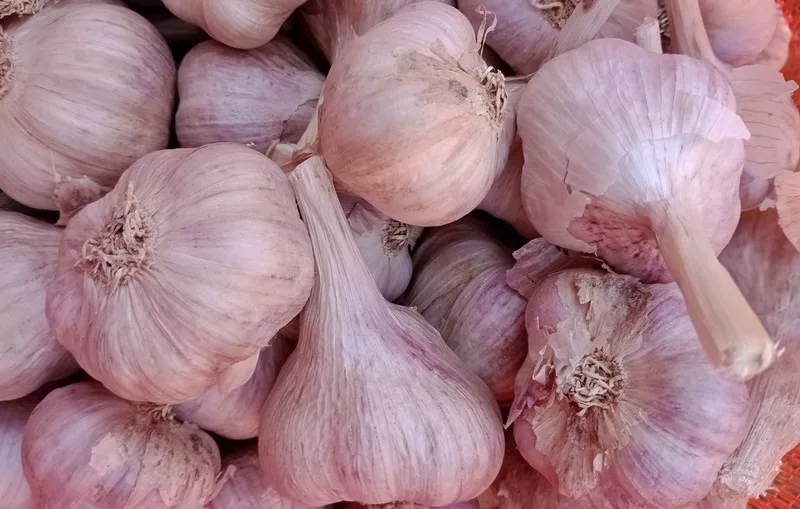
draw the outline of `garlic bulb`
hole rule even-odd
[[[291,352],[293,344],[291,340],[279,332],[261,352],[253,376],[243,385],[230,391],[214,386],[197,398],[175,406],[173,409],[177,417],[223,437],[234,440],[243,440],[257,437],[261,409],[283,364]]]
[[[780,13],[773,0],[699,0],[703,23],[707,31],[714,53],[723,61],[734,66],[738,66],[753,63],[771,42],[778,29],[778,20]]]
[[[561,29],[573,11],[582,7],[581,0],[564,0],[553,2],[538,0],[458,0],[459,8],[472,22],[476,28],[483,22],[482,6],[497,17],[497,28],[486,36],[487,44],[518,73],[527,74],[535,72],[547,58]],[[597,37],[622,39],[632,41],[635,28],[647,17],[655,17],[657,12],[657,0],[621,0],[612,15],[599,30]]]
[[[775,178],[775,189],[777,198],[776,203],[776,207],[779,217],[779,224],[788,240],[800,251],[800,173],[794,172],[784,172]]]
[[[579,499],[577,506],[607,509],[623,507],[677,509],[705,497],[726,457],[740,444],[747,428],[749,402],[745,385],[716,372],[704,357],[676,285],[643,285],[634,278],[590,269],[566,269],[547,278],[532,294],[525,314],[530,348],[526,362],[517,379],[517,400],[510,415],[515,427],[515,440],[523,455],[537,470],[557,484],[560,494]]]
[[[436,2],[413,3],[350,43],[334,60],[323,90],[324,99],[319,110],[319,146],[326,164],[337,180],[351,193],[363,198],[384,214],[398,221],[418,226],[434,226],[449,223],[465,215],[480,203],[505,165],[513,134],[513,109],[508,102],[502,74],[488,67],[480,57],[478,44],[470,24],[455,8]]]
[[[522,191],[525,208],[536,230],[551,243],[576,251],[596,253],[616,270],[636,276],[646,282],[678,281],[700,340],[713,365],[738,378],[749,378],[766,368],[774,357],[774,344],[716,257],[732,236],[740,211],[738,191],[744,160],[743,141],[749,134],[735,110],[735,98],[723,75],[702,62],[680,55],[659,55],[620,40],[600,38],[552,59],[531,78],[520,104],[517,121],[524,151]]]
[[[363,200],[340,193],[339,198],[349,224],[351,232],[361,255],[378,287],[386,300],[394,301],[405,291],[412,277],[412,263],[410,250],[422,232],[422,228],[411,226],[394,220],[384,215]]]
[[[213,41],[206,41],[193,48],[182,61],[178,74],[179,105],[176,117],[176,129],[179,142],[184,147],[198,147],[211,142],[230,141],[246,144],[263,153],[275,142],[280,141],[296,143],[308,125],[316,106],[324,78],[288,40],[278,37],[265,45],[251,50],[237,50]]]
[[[142,155],[166,147],[169,139],[174,91],[175,66],[167,45],[154,27],[139,15],[122,6],[100,1],[63,2],[47,7],[35,16],[14,20],[0,28],[0,139],[7,143],[0,153],[0,188],[15,200],[34,208],[57,210],[64,202],[71,203],[78,183],[90,186],[92,198],[98,198],[97,189],[112,187],[123,171]],[[71,185],[59,193],[60,186],[65,182]]]
[[[235,470],[231,477],[224,485],[217,496],[207,505],[205,509],[309,509],[309,506],[297,503],[280,496],[264,482],[263,475],[260,469],[257,446],[254,444],[245,446],[239,446],[230,452],[223,455],[223,464],[234,466]]]
[[[85,507],[95,509],[197,509],[213,499],[225,479],[221,472],[220,453],[212,438],[192,425],[178,423],[166,408],[153,405],[132,403],[114,396],[97,383],[84,382],[53,390],[33,411],[25,427],[22,445],[22,460],[26,477],[39,507],[50,509],[73,509]]]
[[[506,271],[514,265],[513,247],[496,236],[497,225],[481,217],[468,216],[454,223],[431,230],[414,252],[414,278],[403,300],[403,304],[417,309],[423,317],[441,333],[444,340],[473,373],[477,374],[489,387],[500,404],[508,404],[514,399],[514,379],[527,351],[526,333],[524,323],[525,300],[506,284]]]
[[[328,61],[332,61],[337,53],[350,41],[370,30],[373,26],[387,19],[407,5],[421,1],[421,0],[310,0],[303,4],[299,11],[310,33]],[[455,0],[435,0],[455,6]]]
[[[172,404],[191,400],[216,383],[229,390],[247,381],[255,368],[259,349],[305,305],[313,280],[312,256],[307,233],[301,222],[287,178],[277,166],[262,155],[240,144],[220,143],[193,149],[176,149],[155,152],[137,161],[122,177],[112,192],[84,209],[68,223],[61,249],[57,272],[47,294],[47,316],[58,340],[71,351],[82,368],[116,394],[129,400]]]
[[[312,506],[347,500],[368,504],[404,503],[439,506],[472,499],[488,487],[500,468],[504,441],[499,411],[486,385],[471,373],[416,311],[384,301],[356,247],[321,158],[311,156],[290,175],[304,220],[308,226],[317,266],[316,283],[301,315],[299,344],[283,368],[263,409],[259,440],[260,460],[267,482],[281,495]]]
[[[2,467],[0,471],[0,495],[5,509],[37,509],[29,486],[25,478],[21,458],[21,452],[24,428],[31,412],[37,403],[34,399],[28,398],[20,400],[0,403],[0,463]]]
[[[62,231],[58,228],[14,212],[0,211],[0,267],[4,267],[0,274],[0,321],[3,325],[0,339],[0,401],[14,400],[30,394],[47,382],[61,379],[78,370],[77,365],[72,357],[56,340],[48,325],[45,313],[46,288],[54,276]]]
[[[774,69],[778,70],[782,69],[788,59],[792,37],[792,32],[790,27],[786,18],[780,10],[780,7],[776,6],[778,10],[777,25],[776,30],[767,46],[756,59],[752,64],[766,65]]]
[[[800,441],[800,428],[796,425],[800,417],[800,255],[781,233],[776,210],[744,214],[734,237],[720,258],[769,331],[785,350],[771,369],[750,381],[748,387],[754,408],[749,433],[743,443],[727,461],[719,475],[716,488],[717,493],[726,497],[742,499],[759,495],[770,486],[782,457]]]
[[[281,26],[296,8],[303,4],[306,0],[163,0],[167,8],[179,18],[202,28],[214,39],[230,47],[242,49],[252,49],[270,42],[277,34]]]

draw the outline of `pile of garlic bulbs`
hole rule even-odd
[[[0,327],[0,506],[11,509],[739,509],[770,486],[782,456],[800,442],[800,116],[791,99],[797,87],[778,72],[789,52],[789,27],[772,0],[0,0]]]

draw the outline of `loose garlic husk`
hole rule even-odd
[[[214,39],[230,47],[241,49],[253,49],[270,42],[277,34],[281,26],[297,7],[303,4],[306,0],[163,0],[168,9],[179,18],[202,28]]]
[[[350,226],[351,232],[361,255],[382,294],[386,300],[393,301],[402,295],[408,286],[412,276],[412,261],[410,252],[422,232],[422,228],[408,225],[392,219],[379,212],[367,202],[345,194],[339,194],[339,199]]]
[[[329,169],[347,191],[364,199],[384,214],[398,221],[417,226],[436,226],[457,220],[479,205],[505,165],[513,135],[513,108],[508,102],[502,74],[488,67],[481,58],[475,34],[467,19],[453,7],[438,2],[421,2],[410,5],[347,45],[334,60],[323,90],[323,99],[319,112],[319,150]],[[401,103],[403,108],[386,108]]]
[[[800,428],[796,425],[800,418],[800,254],[784,237],[780,228],[776,211],[771,209],[763,212],[751,212],[744,214],[734,238],[719,257],[769,331],[784,349],[783,353],[769,370],[747,383],[753,408],[750,430],[743,443],[726,462],[719,475],[715,488],[716,495],[735,500],[758,496],[770,486],[782,457],[800,441]]]
[[[177,422],[166,407],[132,403],[116,397],[97,383],[85,382],[70,385],[53,391],[36,407],[25,426],[22,448],[23,467],[38,507],[49,509],[73,509],[81,507],[96,509],[198,509],[215,497],[226,477],[221,472],[220,454],[214,439],[194,426]]]
[[[762,52],[766,49],[779,29],[778,20],[781,14],[774,0],[699,0],[703,23],[707,31],[714,53],[723,61],[730,65],[737,66],[754,63]]]
[[[69,206],[66,216],[73,212],[78,198],[84,202],[99,198],[113,186],[123,171],[142,155],[166,147],[169,139],[174,92],[175,66],[167,45],[155,28],[139,15],[122,6],[99,1],[63,2],[47,7],[34,16],[14,20],[0,28],[0,137],[5,145],[0,154],[0,188],[15,200],[35,208],[55,210]],[[87,192],[91,198],[80,197]]]
[[[749,402],[745,385],[716,372],[705,359],[676,285],[644,285],[634,278],[592,269],[566,269],[547,278],[533,291],[525,314],[530,351],[517,379],[516,401],[509,419],[514,422],[515,441],[526,460],[558,487],[561,494],[578,499],[576,506],[603,509],[626,507],[676,509],[700,500],[708,493],[724,460],[741,442],[747,428]]]
[[[290,176],[303,217],[309,230],[317,267],[316,283],[301,315],[299,343],[281,373],[264,406],[259,437],[259,452],[266,481],[281,495],[309,505],[322,505],[347,500],[369,505],[400,503],[439,506],[472,499],[488,487],[500,468],[504,441],[498,408],[485,384],[465,367],[434,329],[414,310],[388,303],[382,297],[358,251],[322,160],[313,156],[298,166]]]
[[[223,464],[230,465],[235,469],[231,477],[224,485],[217,496],[207,505],[205,509],[310,509],[308,506],[294,502],[279,495],[265,483],[260,467],[257,445],[236,446],[232,451],[223,455]]]
[[[407,5],[421,1],[420,0],[309,0],[302,5],[299,11],[310,33],[326,58],[329,62],[333,61],[336,54],[348,43],[355,38],[364,34],[377,24],[389,18]],[[456,5],[455,0],[434,0],[451,5]]]
[[[211,388],[198,397],[185,403],[176,405],[173,409],[175,414],[179,419],[195,424],[203,429],[232,440],[242,440],[254,438],[258,435],[258,431],[261,409],[276,379],[281,368],[291,352],[293,345],[292,339],[279,332],[260,353],[258,363],[252,376],[245,384],[232,390],[216,386]]]
[[[313,280],[312,254],[306,230],[300,220],[290,185],[282,171],[266,157],[240,144],[218,143],[195,149],[176,149],[155,152],[143,158],[126,171],[113,191],[77,214],[66,227],[57,272],[47,294],[47,316],[59,342],[67,347],[87,372],[119,396],[132,400],[171,404],[189,401],[215,384],[226,390],[242,385],[251,377],[261,348],[300,311],[308,297]]]
[[[184,147],[196,147],[215,142],[229,141],[247,144],[263,154],[275,141],[296,143],[309,124],[322,88],[324,78],[292,43],[279,36],[266,45],[250,50],[236,50],[214,41],[206,41],[193,48],[182,61],[178,74],[179,105],[176,117],[176,129],[179,142]]]
[[[497,225],[482,217],[469,216],[451,224],[430,230],[414,253],[414,279],[403,299],[403,304],[414,308],[441,333],[443,339],[473,373],[477,374],[489,387],[500,404],[508,406],[514,398],[514,379],[527,351],[524,313],[526,302],[520,295],[506,284],[506,271],[514,266],[513,247],[495,235]]]
[[[77,371],[78,367],[71,355],[58,343],[48,324],[45,314],[45,304],[46,290],[55,273],[59,247],[63,234],[61,229],[14,212],[0,211],[0,265],[3,269],[0,273],[0,321],[3,325],[0,339],[0,401],[14,400],[30,394],[47,382],[63,378]]]
[[[0,403],[0,466],[0,498],[3,502],[4,509],[39,509],[35,503],[23,470],[21,453],[24,427],[37,402],[33,397],[20,400]]]
[[[475,27],[479,26],[484,17],[481,6],[497,17],[497,28],[486,36],[487,44],[518,73],[527,74],[535,72],[547,58],[562,28],[573,11],[583,7],[581,0],[563,0],[552,2],[544,0],[459,0],[459,8],[472,22]],[[655,17],[657,12],[657,0],[621,0],[611,16],[598,31],[597,37],[622,39],[632,41],[635,28],[647,17]]]
[[[522,179],[522,193],[527,213],[537,231],[548,241],[568,249],[598,254],[615,269],[649,282],[678,281],[704,349],[713,365],[736,377],[746,379],[767,368],[775,356],[774,344],[716,256],[732,237],[740,211],[738,190],[744,161],[743,140],[750,134],[735,112],[735,98],[723,75],[705,63],[680,55],[659,55],[620,40],[598,39],[548,61],[531,79],[521,101],[517,119],[525,157]]]

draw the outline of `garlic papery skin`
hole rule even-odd
[[[453,7],[438,2],[418,2],[410,5],[347,45],[334,60],[323,90],[324,99],[319,110],[319,143],[321,155],[338,182],[351,193],[364,199],[384,214],[398,221],[417,226],[437,226],[457,220],[478,206],[505,165],[513,135],[513,108],[508,101],[502,74],[488,67],[481,58],[475,34],[467,19]]]
[[[306,505],[300,504],[280,496],[266,484],[259,463],[258,450],[255,443],[235,447],[232,451],[224,453],[222,458],[223,464],[230,465],[235,469],[232,476],[224,485],[217,496],[207,505],[205,509],[312,509]]]
[[[189,422],[223,437],[234,440],[243,440],[257,437],[258,431],[261,409],[274,383],[280,369],[292,350],[292,340],[284,336],[279,332],[259,354],[258,363],[250,379],[243,385],[232,390],[214,386],[197,398],[175,406],[173,410],[179,419]]]
[[[192,425],[177,422],[166,407],[134,403],[118,398],[95,382],[82,382],[54,390],[35,408],[25,427],[22,445],[22,461],[26,477],[39,507],[49,509],[73,509],[85,507],[95,509],[196,509],[204,506],[215,496],[225,479],[221,472],[220,453],[212,437]]]
[[[300,318],[299,344],[283,368],[264,406],[259,437],[260,460],[267,482],[281,495],[308,505],[323,505],[345,500],[369,505],[403,503],[435,507],[473,499],[489,486],[501,466],[504,440],[498,407],[486,385],[466,368],[433,328],[415,310],[386,302],[382,297],[358,251],[322,160],[312,156],[290,174],[303,218],[309,230],[317,268],[316,283]]]
[[[514,379],[527,352],[527,344],[524,320],[526,300],[506,284],[506,271],[514,265],[513,246],[498,237],[496,224],[487,218],[471,215],[454,223],[430,230],[414,252],[414,277],[411,285],[403,298],[403,304],[414,308],[441,333],[443,339],[465,364],[487,384],[501,406],[507,406],[514,398]]]
[[[755,211],[744,214],[734,237],[720,258],[769,331],[784,351],[769,370],[748,382],[748,387],[753,407],[750,431],[742,444],[726,462],[719,475],[715,491],[726,498],[744,498],[759,496],[770,486],[783,456],[800,441],[800,430],[796,424],[800,418],[800,254],[782,233],[775,209],[762,212]]]
[[[129,400],[173,404],[192,400],[215,384],[231,389],[246,382],[254,371],[259,350],[300,311],[308,297],[313,280],[313,260],[308,235],[300,219],[288,180],[281,170],[263,155],[240,144],[218,143],[195,149],[176,149],[155,152],[143,158],[126,171],[115,188],[102,199],[86,207],[68,223],[59,256],[57,273],[47,295],[47,316],[59,342],[71,351],[83,369],[113,392]]]
[[[70,195],[58,194],[59,186],[70,179],[86,178],[89,186],[110,189],[125,170],[140,157],[167,146],[172,118],[175,80],[175,63],[163,38],[144,18],[123,6],[100,1],[68,1],[49,6],[34,16],[14,20],[0,28],[0,138],[5,142],[0,157],[0,188],[15,200],[37,209],[58,210],[63,201],[73,201]]]
[[[55,274],[58,252],[63,233],[59,228],[14,212],[0,211],[0,265],[3,269],[0,275],[0,322],[2,326],[0,337],[0,401],[14,400],[28,395],[46,383],[63,378],[77,371],[78,367],[71,355],[57,341],[48,324],[45,314],[46,289]]]
[[[722,61],[734,66],[739,66],[754,63],[771,42],[778,28],[778,20],[781,15],[773,0],[699,0],[702,18],[714,52]]]
[[[617,271],[638,277],[645,282],[678,282],[701,341],[713,365],[738,378],[747,379],[768,367],[775,355],[774,344],[716,257],[732,236],[740,211],[738,190],[744,161],[744,140],[750,135],[735,109],[735,98],[723,75],[707,64],[682,55],[659,55],[618,39],[598,39],[552,59],[532,77],[521,100],[517,120],[524,151],[522,191],[525,208],[536,230],[549,242],[568,249],[596,254]],[[620,80],[619,76],[641,76],[634,80]]]
[[[379,212],[367,202],[345,194],[339,194],[339,199],[348,221],[354,239],[361,255],[386,301],[393,301],[402,295],[411,280],[413,267],[410,251],[422,232],[422,228],[408,225],[394,220]]]
[[[303,4],[306,0],[163,0],[166,7],[179,18],[202,28],[214,39],[232,48],[245,49],[253,49],[270,42],[277,34],[281,26],[296,8]]]
[[[512,417],[522,412],[515,422],[515,439],[524,457],[538,470],[555,481],[561,494],[580,499],[576,506],[607,509],[623,507],[677,509],[702,499],[709,491],[726,457],[740,444],[747,428],[749,402],[745,384],[716,373],[703,354],[680,294],[675,285],[644,285],[634,278],[588,269],[568,269],[550,276],[532,293],[525,316],[529,342],[528,368],[520,371]],[[526,432],[531,439],[521,440]]]
[[[178,74],[179,105],[176,117],[176,128],[178,139],[182,147],[198,147],[208,143],[228,141],[247,144],[263,154],[273,143],[278,141],[296,143],[309,124],[322,88],[324,78],[291,42],[279,36],[265,45],[251,50],[233,49],[214,41],[206,41],[194,47],[182,61]]]
[[[24,475],[21,454],[24,428],[30,414],[37,402],[31,398],[19,400],[0,403],[0,461],[3,467],[0,471],[0,494],[5,509],[38,509]]]
[[[364,34],[377,24],[387,19],[406,6],[422,0],[383,0],[379,1],[369,0],[309,0],[298,10],[304,22],[315,41],[328,61],[332,62],[337,53],[348,43],[355,38]],[[435,0],[452,5],[456,5],[456,0]]]
[[[561,30],[570,14],[575,10],[583,7],[581,0],[565,0],[557,2],[534,0],[458,0],[459,9],[477,28],[483,21],[482,6],[497,18],[497,26],[486,38],[487,44],[518,73],[527,74],[535,72],[546,60]],[[657,17],[657,0],[621,0],[610,18],[604,24],[596,36],[603,38],[615,38],[633,41],[634,30],[646,17]]]
[[[783,172],[775,178],[776,209],[779,216],[779,224],[788,240],[800,251],[800,173],[796,172]]]

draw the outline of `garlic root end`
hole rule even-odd
[[[13,15],[22,16],[36,14],[47,5],[54,2],[54,0],[0,0],[0,19]]]
[[[12,41],[10,36],[0,25],[0,101],[7,94],[10,88],[12,80],[13,70]]]
[[[653,226],[666,264],[684,296],[689,314],[699,338],[711,364],[733,378],[747,380],[765,370],[773,361],[776,355],[776,348],[769,335],[725,268],[721,265],[706,235],[681,216],[667,211],[662,220]]]

